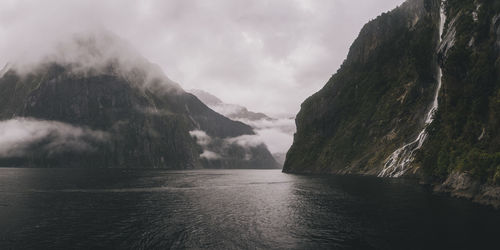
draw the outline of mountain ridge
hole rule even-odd
[[[285,160],[286,152],[291,143],[291,139],[295,130],[292,120],[292,118],[276,118],[270,117],[263,113],[259,113],[250,111],[245,107],[238,105],[225,103],[214,95],[202,90],[190,90],[190,92],[197,96],[201,101],[211,108],[232,119],[250,125],[256,133],[255,137],[255,141],[261,141],[268,146],[275,160],[282,166]]]
[[[276,120],[263,113],[250,111],[245,107],[239,105],[233,104],[229,104],[224,102],[217,97],[205,91],[197,89],[194,89],[187,91],[193,94],[204,103],[208,106],[220,113],[234,120],[246,120],[253,121],[265,119],[268,120]]]
[[[103,38],[98,34],[93,34],[88,38],[81,36],[67,46],[76,49],[70,57],[66,51],[62,60],[58,54],[47,57],[40,63],[23,67],[15,64],[0,78],[0,92],[2,96],[0,103],[0,119],[4,122],[17,118],[24,132],[29,132],[28,127],[41,125],[40,121],[46,121],[53,125],[57,122],[68,124],[65,128],[82,127],[107,133],[109,139],[94,144],[94,150],[83,152],[68,149],[64,152],[54,152],[37,150],[38,146],[47,147],[51,145],[53,129],[47,129],[47,136],[37,141],[30,141],[24,156],[4,157],[0,159],[2,165],[58,167],[82,166],[87,167],[138,167],[183,169],[207,167],[212,168],[276,168],[277,164],[265,145],[248,145],[243,143],[241,136],[255,134],[251,127],[240,122],[230,120],[207,107],[193,95],[186,92],[176,83],[167,78],[159,68],[133,52],[111,51],[106,49],[122,42],[112,35]],[[199,144],[197,138],[189,133],[195,130],[202,130],[212,140],[207,144]],[[207,148],[216,153],[217,158],[205,158]],[[62,139],[72,138],[74,131],[69,131]],[[23,145],[27,143],[21,140],[12,145]],[[125,53],[129,58],[115,57]]]

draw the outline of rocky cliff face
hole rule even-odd
[[[400,7],[375,19],[366,25],[352,46],[346,61],[323,89],[305,101],[296,121],[298,130],[292,147],[287,156],[284,172],[346,173],[380,175],[391,159],[391,154],[418,138],[420,131],[424,131],[425,138],[408,161],[400,176],[416,175],[438,185],[435,189],[497,205],[500,196],[493,197],[500,180],[500,100],[500,36],[500,5],[499,1],[475,0],[446,0],[441,5],[446,18],[442,40],[438,39],[439,15],[441,1],[409,0]],[[442,87],[438,93],[438,108],[431,122],[426,122],[426,113],[432,105],[432,97],[440,78]],[[442,79],[438,74],[442,68]]]
[[[425,124],[425,115],[430,108],[436,88],[438,72],[436,50],[439,38],[440,1],[424,0],[410,0],[391,12],[383,14],[374,20],[366,24],[353,44],[344,63],[338,71],[328,82],[323,89],[306,100],[302,105],[296,119],[297,129],[293,145],[288,153],[284,168],[285,172],[312,173],[359,173],[376,175],[380,172],[388,156],[398,148],[414,139]]]
[[[254,134],[252,128],[240,122],[233,121],[217,113],[206,106],[193,95],[186,92],[162,74],[159,69],[142,58],[131,65],[116,57],[101,58],[100,43],[92,39],[79,42],[79,53],[97,55],[98,67],[95,62],[89,67],[77,61],[66,62],[49,57],[45,62],[22,70],[13,66],[5,71],[0,80],[0,125],[10,129],[5,131],[2,138],[11,138],[11,143],[0,143],[0,162],[4,166],[82,167],[104,167],[161,168],[182,169],[208,167],[219,168],[273,168],[278,166],[265,145],[249,145],[239,142],[242,136]],[[202,143],[191,131],[202,131],[206,137],[207,143]],[[106,43],[116,41],[105,38]],[[213,145],[212,141],[218,141],[218,145]],[[6,133],[14,133],[11,137]]]
[[[474,181],[474,185],[469,185],[467,197],[471,197],[491,203],[492,198],[484,199],[490,195],[495,185],[500,184],[500,61],[499,31],[500,1],[453,1],[447,0],[444,5],[447,16],[444,38],[439,51],[439,55],[443,71],[443,89],[440,94],[439,103],[440,107],[436,117],[436,121],[429,129],[429,139],[420,152],[415,164],[422,169],[426,176],[431,177],[433,181],[441,182],[445,180],[444,190],[453,190],[454,185],[445,185],[456,182],[458,176],[466,176]],[[500,198],[500,194],[496,199],[498,205]]]

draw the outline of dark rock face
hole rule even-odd
[[[383,14],[365,26],[351,47],[347,59],[338,71],[319,92],[308,98],[302,105],[296,119],[297,129],[293,144],[287,155],[284,167],[284,172],[303,173],[351,173],[376,174],[380,172],[384,162],[393,151],[415,138],[424,125],[425,114],[429,110],[437,84],[437,60],[436,51],[439,35],[439,1],[423,0],[410,0],[391,12]]]
[[[204,130],[208,136],[222,141],[226,139],[254,133],[252,128],[242,123],[233,121],[215,112],[206,106],[194,96],[184,91],[164,77],[150,81],[147,77],[147,72],[139,68],[125,75],[116,70],[119,66],[115,65],[101,72],[83,73],[73,70],[71,65],[63,65],[56,63],[47,63],[26,75],[18,74],[15,69],[7,71],[0,81],[0,120],[24,117],[45,121],[55,121],[104,133],[107,139],[100,141],[93,141],[91,150],[78,151],[72,150],[49,152],[40,149],[40,141],[31,146],[21,155],[0,157],[0,163],[4,166],[69,167],[110,167],[183,169],[207,167],[216,168],[276,168],[277,164],[270,153],[264,145],[246,147],[236,144],[225,145],[224,149],[230,151],[215,161],[200,158],[204,148],[188,133],[193,130]],[[50,136],[46,136],[43,145],[51,145]]]
[[[461,1],[445,1],[445,11],[447,15],[443,43],[450,46],[440,46],[439,55],[443,71],[443,81],[442,90],[439,97],[439,108],[435,121],[429,129],[429,138],[418,156],[416,163],[420,165],[425,175],[433,178],[438,182],[442,182],[455,173],[464,173],[483,184],[500,185],[500,53],[500,47],[496,46],[499,40],[498,36],[500,9],[500,1],[475,1],[471,0]]]
[[[296,121],[298,129],[293,146],[287,155],[284,172],[345,173],[378,175],[389,155],[396,149],[412,141],[422,129],[424,115],[429,109],[432,93],[435,89],[437,78],[436,73],[437,61],[442,70],[442,86],[438,96],[438,109],[433,121],[426,128],[427,138],[418,150],[405,175],[413,174],[435,185],[435,190],[499,207],[500,196],[500,92],[500,2],[481,0],[443,0],[443,7],[446,18],[442,40],[438,45],[438,20],[440,1],[409,0],[400,7],[379,17],[365,26],[351,48],[349,55],[342,67],[330,80],[323,89],[305,101]]]
[[[441,193],[449,193],[451,196],[456,197],[470,199],[476,202],[481,203],[486,205],[490,205],[496,208],[500,208],[500,187],[492,184],[482,183],[477,179],[466,173],[455,172],[449,175],[446,180],[442,184],[434,185],[434,191]]]

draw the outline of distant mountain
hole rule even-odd
[[[242,106],[234,104],[229,104],[225,103],[215,96],[205,91],[196,89],[188,91],[193,94],[204,103],[211,108],[219,113],[224,115],[229,118],[236,120],[245,120],[254,121],[266,119],[267,120],[272,120],[272,118],[263,113],[253,112]]]
[[[283,165],[285,161],[286,152],[289,148],[291,144],[293,135],[296,131],[295,127],[294,118],[281,118],[279,119],[270,117],[262,113],[253,112],[242,106],[238,105],[225,103],[214,95],[202,90],[190,90],[190,92],[197,96],[204,103],[211,108],[224,115],[234,120],[242,122],[251,126],[258,135],[253,136],[253,140],[265,143],[269,148],[276,161],[281,165]]]
[[[34,65],[12,64],[0,78],[0,126],[0,163],[5,166],[149,168],[187,169],[192,168],[277,168],[277,164],[264,144],[245,144],[245,136],[255,135],[251,126],[229,119],[207,107],[193,95],[186,92],[177,84],[168,79],[158,67],[150,63],[113,34],[98,32],[77,36],[62,47],[71,49],[62,56],[56,52],[47,56],[45,60]]]
[[[394,10],[383,14],[365,25],[351,47],[348,56],[341,67],[320,91],[305,100],[296,119],[297,129],[293,145],[287,154],[284,172],[301,173],[367,174],[383,177],[415,176],[435,184],[436,189],[500,206],[500,60],[500,5],[499,1],[475,0],[446,1],[432,0],[409,0]]]

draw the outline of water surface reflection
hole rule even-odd
[[[53,169],[0,169],[0,248],[122,248],[126,249],[177,248],[201,248],[222,249],[226,248],[301,249],[307,248],[354,249],[449,249],[486,248],[499,234],[500,212],[465,201],[433,195],[422,187],[410,182],[362,177],[332,177],[288,175],[275,170],[224,170],[168,171]]]

